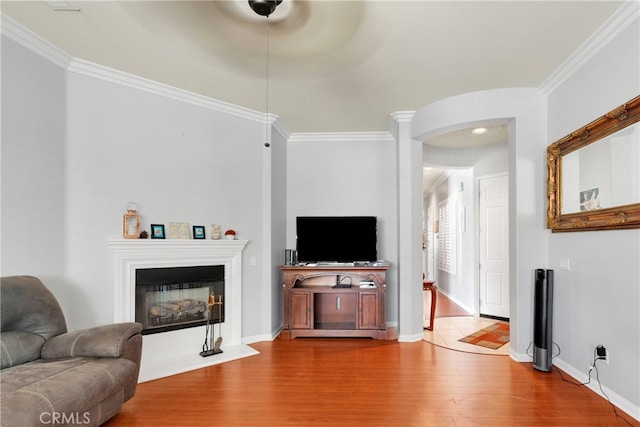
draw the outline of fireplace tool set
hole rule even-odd
[[[204,343],[202,352],[200,352],[200,356],[205,357],[221,353],[223,352],[220,348],[222,341],[221,331],[222,323],[222,317],[221,313],[222,309],[222,295],[219,295],[219,301],[213,294],[209,296],[208,302],[207,317]],[[214,328],[211,324],[212,322],[212,318],[211,314],[214,306],[218,306],[218,317],[219,331],[217,339],[214,340]]]

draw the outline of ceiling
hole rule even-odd
[[[85,1],[52,2],[3,0],[0,4],[4,13],[76,57],[254,110],[277,114],[291,132],[339,132],[388,131],[389,113],[414,110],[447,97],[472,91],[508,87],[537,87],[622,4],[616,1],[372,1],[285,0],[269,19],[255,15],[245,0],[215,1]],[[468,131],[461,131],[429,142],[438,145],[464,144]],[[57,4],[75,11],[55,11],[51,4]]]

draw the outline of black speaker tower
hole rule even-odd
[[[550,372],[552,368],[552,347],[553,289],[553,270],[536,269],[535,273],[534,318],[534,332],[533,365],[534,368],[541,371]]]

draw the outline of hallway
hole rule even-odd
[[[495,350],[481,346],[460,342],[459,339],[497,322],[502,323],[507,323],[491,319],[477,316],[473,316],[438,290],[437,297],[436,313],[434,322],[435,326],[433,331],[424,330],[423,340],[441,347],[447,348],[453,350],[480,354],[499,355],[509,355],[509,347],[508,343]]]

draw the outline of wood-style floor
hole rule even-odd
[[[458,305],[445,295],[438,290],[437,293],[437,300],[435,317],[464,316],[468,316],[473,315]]]
[[[136,394],[106,426],[422,426],[622,426],[639,424],[627,415],[628,423],[617,417],[609,403],[588,389],[563,381],[558,372],[544,373],[534,370],[530,363],[516,363],[511,358],[472,354],[447,350],[422,341],[413,343],[359,339],[299,338],[253,344],[259,355],[140,384]]]

